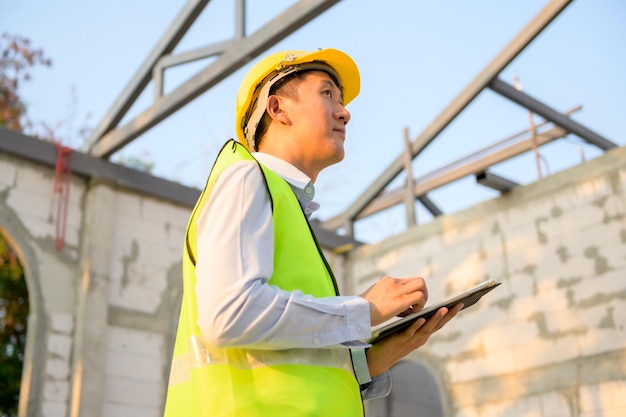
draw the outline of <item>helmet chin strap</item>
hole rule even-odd
[[[312,62],[284,67],[277,72],[271,74],[260,83],[263,85],[255,99],[250,107],[253,111],[248,118],[243,130],[246,141],[249,147],[252,151],[256,151],[255,143],[256,131],[259,124],[266,110],[267,101],[269,97],[269,93],[272,86],[285,77],[295,72],[317,70],[329,73],[338,81],[339,79],[335,71],[327,64],[320,62]]]

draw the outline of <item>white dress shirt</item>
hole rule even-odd
[[[241,161],[227,168],[216,182],[209,200],[197,220],[197,234],[196,293],[198,300],[198,324],[205,339],[215,346],[253,346],[257,349],[305,348],[330,346],[336,347],[343,342],[365,339],[371,335],[369,302],[358,296],[348,296],[317,298],[297,291],[291,292],[266,284],[273,273],[274,243],[272,213],[263,178],[255,161]],[[303,190],[310,189],[311,198],[314,191],[309,178],[290,164],[270,155],[256,153],[255,157],[294,186]]]
[[[371,336],[370,313],[369,302],[360,296],[338,296],[318,298],[295,291],[289,292],[267,283],[273,273],[274,243],[272,212],[263,178],[255,161],[240,161],[226,168],[216,182],[209,199],[197,219],[197,234],[196,291],[198,311],[198,324],[204,338],[212,345],[222,347],[249,347],[257,349],[316,348],[347,348],[355,345],[368,346],[358,342]],[[291,185],[307,215],[319,207],[313,200],[314,186],[306,175],[288,163],[269,154],[255,153],[253,157],[283,178]]]

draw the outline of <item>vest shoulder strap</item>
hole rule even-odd
[[[222,147],[214,163],[204,188],[191,214],[187,227],[185,242],[186,252],[194,266],[197,260],[195,245],[196,233],[196,228],[195,226],[197,217],[206,203],[217,180],[223,171],[235,162],[249,160],[255,162],[263,179],[267,194],[269,197],[271,208],[273,212],[273,201],[265,175],[260,165],[247,149],[236,140],[230,139]]]

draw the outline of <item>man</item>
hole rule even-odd
[[[397,279],[385,276],[361,296],[340,296],[332,273],[308,223],[308,216],[319,206],[313,202],[314,183],[321,170],[343,159],[346,128],[351,116],[345,106],[358,95],[360,84],[359,71],[350,57],[336,49],[327,49],[311,52],[289,51],[272,54],[258,62],[243,79],[238,95],[236,109],[238,142],[228,141],[218,156],[204,190],[189,220],[183,264],[184,294],[164,415],[192,417],[219,416],[363,416],[362,400],[387,394],[390,387],[388,368],[419,346],[457,314],[461,306],[440,310],[432,319],[416,321],[409,329],[371,346],[363,343],[371,334],[371,327],[409,310],[423,307],[427,299],[427,289],[422,278]]]

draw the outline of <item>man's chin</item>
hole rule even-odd
[[[342,146],[341,150],[336,153],[336,157],[333,163],[331,164],[335,164],[340,162],[343,161],[343,160],[345,156],[345,151],[343,147]]]

